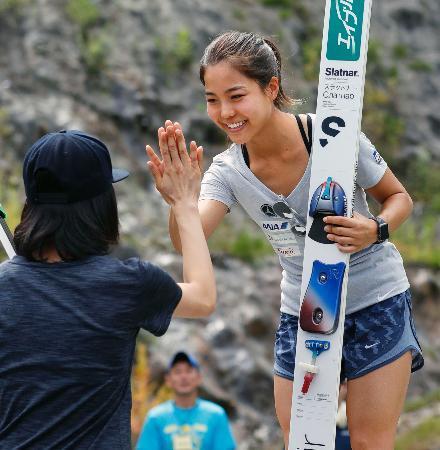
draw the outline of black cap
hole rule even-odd
[[[98,139],[81,131],[71,130],[57,132],[46,134],[33,144],[26,153],[23,166],[23,177],[27,199],[32,203],[53,204],[62,204],[73,203],[93,198],[108,190],[112,184],[124,179],[130,174],[126,170],[113,169],[109,152],[105,144]]]
[[[172,370],[170,369],[176,364],[180,362],[185,362],[189,364],[190,366],[196,368],[198,371],[200,368],[199,364],[195,357],[183,351],[179,351],[172,357],[169,363],[168,370]]]

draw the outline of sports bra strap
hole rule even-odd
[[[313,142],[312,127],[312,119],[310,115],[308,114],[307,113],[307,117],[308,135],[310,147],[310,152],[308,149],[309,155],[311,152]]]
[[[306,134],[303,123],[298,114],[294,116],[298,124],[299,129],[301,133],[306,149],[309,155],[311,155],[312,145],[312,120],[311,116],[307,113],[307,125],[308,129]],[[249,155],[245,144],[242,144],[241,148],[245,163],[249,168],[250,166]]]
[[[307,116],[307,125],[308,129],[307,131],[308,137],[306,134],[303,123],[298,114],[294,116],[296,120],[307,151],[309,155],[311,154],[312,146],[312,121],[311,117],[308,113]]]

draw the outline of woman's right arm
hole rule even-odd
[[[208,239],[222,221],[228,210],[227,206],[221,202],[214,200],[199,200],[198,208],[206,241]],[[180,238],[179,229],[173,209],[171,207],[169,215],[169,232],[173,245],[177,252],[182,253],[181,239]]]
[[[183,258],[183,274],[184,282],[179,284],[182,290],[182,297],[174,312],[174,316],[190,318],[206,317],[214,311],[216,303],[216,293],[214,273],[198,207],[198,201],[201,173],[198,158],[198,148],[193,141],[190,146],[190,157],[188,154],[182,130],[167,123],[166,129],[160,128],[158,132],[159,145],[162,156],[161,162],[151,147],[147,145],[147,152],[150,158],[148,165],[155,180],[156,187],[171,208]]]

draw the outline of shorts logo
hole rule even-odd
[[[377,150],[374,150],[373,155],[374,158],[377,164],[381,164],[381,163],[383,160],[381,156]]]
[[[376,342],[373,344],[369,345],[365,345],[365,349],[369,349],[376,346],[380,344],[380,342]]]
[[[329,28],[327,47],[327,59],[331,60],[350,61],[357,61],[360,56],[364,7],[364,0],[332,0],[331,4]]]

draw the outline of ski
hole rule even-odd
[[[12,233],[9,228],[6,221],[6,214],[0,203],[0,240],[9,258],[15,257],[15,250],[13,241],[13,237]]]
[[[369,30],[372,0],[326,0],[316,115],[314,127],[312,160],[301,292],[301,301],[297,339],[289,444],[289,450],[334,450],[339,387],[347,285],[349,266],[349,255],[341,253],[335,244],[327,240],[323,219],[327,215],[351,216],[356,176]]]

